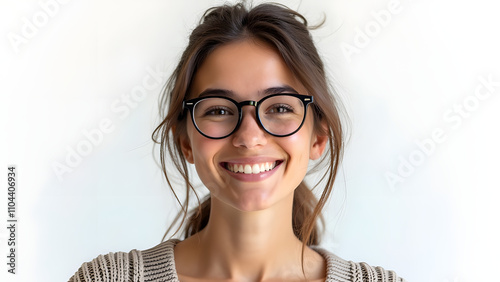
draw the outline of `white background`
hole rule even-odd
[[[393,270],[410,281],[492,281],[497,279],[500,246],[498,161],[500,157],[498,125],[500,121],[500,47],[498,5],[486,0],[472,1],[390,0],[294,1],[279,1],[302,13],[315,25],[326,15],[326,24],[313,34],[332,81],[342,97],[349,114],[351,135],[333,197],[325,211],[327,228],[322,245],[345,259],[366,262]],[[149,248],[159,243],[177,207],[153,158],[153,143],[149,137],[157,122],[157,98],[161,87],[150,87],[143,96],[128,104],[124,100],[142,86],[154,84],[152,71],[166,76],[174,67],[187,42],[187,36],[206,9],[222,1],[76,1],[2,1],[0,8],[1,34],[1,180],[0,277],[2,281],[66,281],[82,263],[107,252]],[[7,165],[16,165],[18,172],[17,208],[18,232],[17,275],[7,274],[7,184]],[[106,120],[113,129],[85,150],[86,132],[94,132]],[[474,98],[476,89],[488,95],[479,77],[495,82],[488,97]],[[386,177],[388,173],[398,174],[398,169],[404,169],[399,182],[392,186]],[[59,179],[53,167],[55,163],[72,166]],[[79,147],[88,154],[79,160],[68,155]],[[440,132],[439,141],[429,141],[435,131]],[[357,49],[350,55],[345,48]]]

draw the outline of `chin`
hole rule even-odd
[[[265,199],[257,197],[242,197],[242,198],[230,204],[239,211],[246,212],[251,212],[264,210],[272,206],[272,201],[269,200],[271,199]]]
[[[252,212],[265,210],[283,203],[282,199],[287,198],[286,195],[277,195],[269,191],[253,191],[247,191],[243,194],[238,195],[237,198],[227,199],[226,204],[228,204],[234,208],[242,212]],[[292,192],[292,199],[293,197],[293,190]]]

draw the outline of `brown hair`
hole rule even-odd
[[[180,225],[174,235],[182,228],[188,214],[189,195],[191,190],[200,201],[189,179],[189,172],[186,161],[182,153],[179,138],[186,133],[186,119],[182,112],[182,103],[189,94],[191,84],[197,70],[210,53],[219,46],[247,38],[257,39],[272,45],[280,54],[288,67],[305,88],[308,94],[314,97],[313,109],[315,130],[319,134],[328,136],[329,140],[326,152],[317,164],[315,168],[328,161],[327,169],[319,182],[327,181],[318,201],[304,181],[295,189],[293,205],[293,227],[295,235],[306,245],[318,245],[320,232],[317,224],[318,218],[322,221],[321,212],[331,193],[343,150],[343,135],[339,114],[340,104],[335,100],[326,78],[324,67],[309,32],[307,21],[302,15],[282,5],[276,4],[262,4],[248,10],[243,2],[233,5],[225,5],[208,9],[199,24],[191,33],[188,44],[176,68],[167,83],[160,100],[160,115],[163,120],[153,133],[152,138],[160,147],[160,159],[164,176],[175,197],[181,206],[181,210],[165,234],[164,239],[173,226],[181,219]],[[208,197],[192,211],[184,232],[186,238],[202,230],[207,224],[210,211],[210,198]],[[182,177],[185,184],[186,197],[182,203],[174,191],[171,177],[167,172],[167,153],[171,162]]]

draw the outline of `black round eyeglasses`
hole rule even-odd
[[[280,137],[284,137],[292,135],[298,131],[302,126],[306,118],[307,106],[314,101],[312,96],[289,93],[280,93],[267,96],[258,101],[251,101],[251,100],[239,102],[224,96],[210,96],[197,98],[189,100],[183,102],[183,111],[187,109],[190,111],[193,124],[199,133],[208,138],[215,139],[221,139],[229,136],[238,130],[242,120],[242,107],[247,106],[254,106],[256,110],[256,118],[259,126],[272,136]]]

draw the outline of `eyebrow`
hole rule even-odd
[[[206,89],[199,94],[198,97],[199,98],[207,96],[218,95],[232,97],[236,96],[235,95],[235,93],[233,91],[225,89],[221,89],[210,88]]]
[[[271,87],[258,92],[260,97],[261,96],[266,96],[274,94],[285,93],[289,93],[298,94],[298,92],[292,87],[288,85],[281,85],[283,86]],[[213,88],[208,88],[201,92],[198,96],[199,98],[202,97],[214,95],[219,95],[234,98],[236,95],[234,91],[225,89]]]
[[[268,88],[263,91],[263,94],[267,96],[267,95],[283,93],[289,93],[298,94],[298,92],[292,87],[288,85],[283,85],[283,86]]]

